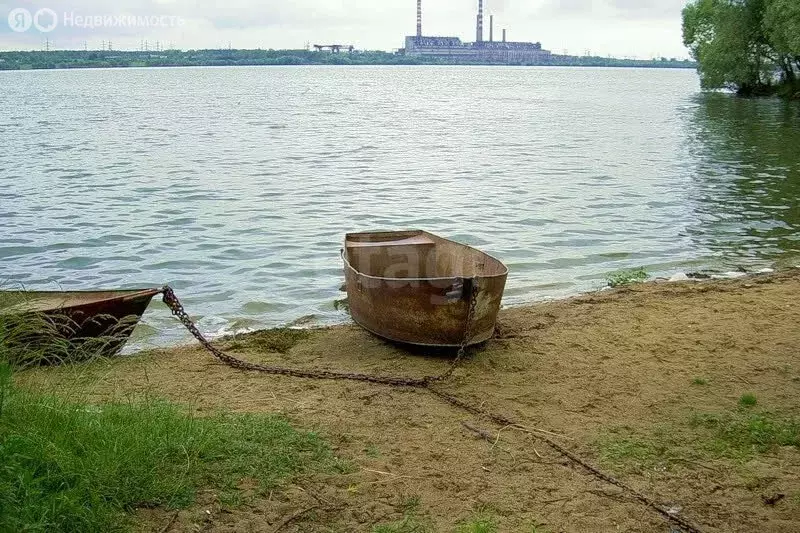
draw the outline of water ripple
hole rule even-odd
[[[760,265],[800,250],[798,118],[797,106],[699,97],[696,74],[686,71],[403,67],[399,68],[258,68],[0,72],[0,107],[14,111],[0,121],[0,265],[4,283],[44,289],[173,284],[209,332],[285,324],[310,315],[317,324],[345,320],[334,308],[342,278],[339,250],[345,231],[420,227],[478,246],[508,262],[512,270],[506,303],[517,304],[599,287],[608,271],[643,265],[656,272],[730,264]],[[144,343],[171,342],[185,338],[161,305],[153,305],[138,340]]]

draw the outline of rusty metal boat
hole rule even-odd
[[[342,252],[350,312],[353,319],[366,330],[391,341],[422,346],[451,347],[469,346],[485,342],[493,336],[509,269],[499,260],[474,248],[419,230],[407,231],[357,233],[347,234]]]
[[[0,327],[6,328],[6,335],[35,352],[38,346],[69,346],[71,352],[95,339],[95,349],[92,354],[109,357],[117,354],[127,341],[154,296],[160,293],[162,289],[137,289],[131,290],[88,291],[0,291]],[[22,332],[21,336],[12,334],[14,329]],[[38,321],[37,327],[24,327]]]

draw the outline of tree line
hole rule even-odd
[[[706,89],[724,88],[734,90],[742,96],[753,96],[777,94],[789,98],[800,98],[800,0],[693,0],[683,9],[683,41],[697,61],[702,84]]]
[[[419,57],[380,51],[366,51],[334,53],[303,50],[253,50],[218,49],[212,50],[117,51],[54,51],[0,52],[0,70],[147,67],[278,65],[420,65],[479,64],[441,58]],[[608,57],[552,55],[552,57],[535,65],[568,66],[678,68],[695,68],[695,62],[665,58],[646,60],[622,59]]]

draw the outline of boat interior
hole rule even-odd
[[[422,279],[464,277],[493,277],[507,274],[507,268],[503,263],[480,251],[465,245],[441,238],[423,231],[356,233],[346,235],[345,251],[347,262],[359,273],[373,277],[393,279]]]
[[[84,291],[62,292],[58,291],[48,292],[26,291],[0,291],[0,314],[15,314],[29,312],[42,312],[77,307],[120,298],[134,297],[151,293],[151,291],[135,290],[121,291]]]

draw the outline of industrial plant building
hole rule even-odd
[[[551,56],[551,52],[543,49],[541,43],[517,42],[507,41],[507,29],[502,29],[502,39],[497,42],[494,38],[494,16],[490,15],[489,34],[489,40],[484,40],[484,0],[479,0],[476,31],[476,39],[475,43],[463,42],[457,37],[424,36],[422,30],[422,0],[417,0],[417,35],[406,37],[404,53],[409,56],[439,58],[459,62],[491,63],[508,64],[538,64],[548,62]]]

